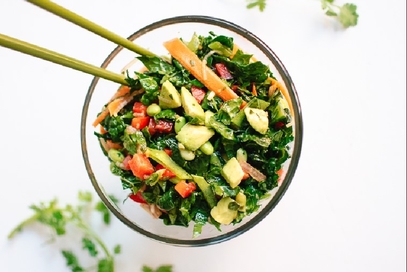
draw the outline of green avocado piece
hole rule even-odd
[[[244,109],[248,107],[260,109],[264,110],[268,108],[270,104],[270,103],[261,99],[255,97],[247,103],[245,107],[242,109],[232,118],[231,123],[235,126],[239,128],[241,125],[245,117]]]
[[[282,122],[287,123],[288,119],[288,115],[289,107],[287,101],[283,98],[279,97],[281,98],[277,98],[277,106],[273,109],[272,114],[272,119],[273,123],[281,121]]]
[[[261,134],[265,134],[267,132],[269,124],[268,113],[267,111],[259,109],[248,107],[244,109],[245,116],[249,123],[253,128],[255,130]]]
[[[189,90],[184,87],[181,87],[181,101],[182,107],[183,107],[186,114],[194,118],[197,118],[203,120],[205,119],[205,114],[203,109],[201,106],[193,96]]]
[[[180,179],[192,179],[192,176],[180,166],[174,162],[168,154],[164,151],[151,148],[147,148],[146,154],[147,156],[171,171],[172,172]]]
[[[158,97],[159,102],[159,106],[164,109],[166,109],[177,108],[181,106],[181,96],[180,94],[174,86],[169,80],[166,80],[162,85],[160,93]]]
[[[236,188],[240,183],[244,175],[244,172],[241,167],[239,163],[235,157],[232,157],[223,167],[221,173],[222,175],[226,180],[232,188]]]
[[[214,220],[221,224],[228,225],[237,217],[237,210],[230,209],[230,206],[233,206],[233,204],[239,205],[230,197],[224,197],[218,202],[216,206],[212,208],[210,213]]]
[[[217,201],[215,195],[212,190],[210,185],[202,176],[192,175],[193,178],[195,183],[196,183],[202,192],[210,208],[213,208],[215,205],[216,207]]]
[[[214,130],[205,126],[195,125],[194,125],[187,123],[181,129],[175,137],[181,143],[189,150],[194,151],[198,149],[206,142],[215,134]]]

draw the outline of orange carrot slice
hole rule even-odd
[[[119,111],[130,102],[132,101],[133,97],[144,92],[144,91],[145,90],[141,89],[139,90],[134,92],[130,94],[128,94],[124,96],[117,95],[118,96],[118,97],[108,103],[107,107],[99,114],[95,120],[92,125],[95,127],[101,123],[109,114],[112,116],[116,116]],[[120,92],[125,93],[126,90],[123,90],[121,87],[118,92],[116,94],[120,91]],[[114,98],[116,95],[113,96]]]
[[[119,87],[119,88],[110,100],[111,101],[112,101],[117,98],[120,97],[121,97],[129,93],[131,89],[129,86],[122,85],[122,86]]]
[[[238,98],[238,95],[230,89],[228,85],[200,60],[197,55],[190,50],[180,39],[177,38],[164,42],[164,46],[174,58],[180,62],[183,67],[187,69],[190,73],[202,83],[210,90],[225,101],[232,99]]]
[[[101,122],[109,115],[109,111],[106,107],[97,117],[92,124],[94,128],[95,127],[98,126],[100,123]]]
[[[257,96],[257,91],[255,83],[252,83],[252,94],[255,96]]]

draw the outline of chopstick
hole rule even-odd
[[[115,73],[102,68],[84,62],[67,56],[29,43],[10,37],[0,33],[0,45],[7,48],[36,57],[80,71],[124,85],[128,85],[124,75]]]
[[[131,41],[118,35],[87,19],[49,0],[26,0],[26,1],[50,12],[77,25],[94,33],[114,43],[122,46],[140,55],[147,56],[156,56],[155,54],[146,49],[139,46],[135,44]]]

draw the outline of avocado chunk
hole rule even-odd
[[[180,179],[192,179],[192,176],[180,166],[174,162],[171,158],[165,151],[149,148],[147,148],[146,155],[150,158],[154,160],[156,162],[162,165],[167,169],[168,169],[172,172]]]
[[[232,157],[223,167],[221,173],[223,177],[224,177],[231,187],[232,188],[236,188],[240,183],[244,175],[244,172],[241,167],[239,163],[235,157]]]
[[[248,107],[260,109],[264,110],[268,108],[270,104],[270,103],[261,99],[255,97],[246,104],[244,108],[239,111],[232,119],[231,122],[234,126],[239,128],[241,125],[245,117],[244,109]]]
[[[193,96],[189,90],[184,87],[181,87],[181,101],[182,107],[183,107],[186,114],[194,118],[197,118],[203,120],[205,119],[205,114],[203,109],[201,106]]]
[[[261,134],[265,134],[267,132],[269,124],[268,113],[267,111],[259,109],[248,107],[244,109],[245,116],[252,128]]]
[[[273,123],[282,121],[280,122],[288,123],[289,121],[289,113],[288,115],[289,107],[287,102],[284,98],[280,97],[278,98],[277,99],[277,104],[275,108],[273,109],[272,114],[272,119]]]
[[[205,199],[210,207],[211,208],[212,208],[217,205],[216,201],[217,202],[215,195],[212,190],[210,185],[202,176],[192,175],[193,178],[195,183],[196,183],[202,192],[204,196]]]
[[[215,134],[214,130],[205,126],[195,125],[194,125],[187,123],[181,129],[175,137],[181,143],[188,149],[192,151],[196,151],[198,149],[206,142]]]
[[[181,106],[181,96],[180,94],[174,86],[169,80],[166,80],[163,84],[160,93],[158,97],[159,102],[159,106],[164,109],[166,109],[177,108]]]
[[[223,224],[228,225],[237,217],[237,210],[239,206],[231,197],[224,197],[218,202],[216,206],[212,208],[210,213],[213,219],[219,223]]]

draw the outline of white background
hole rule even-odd
[[[244,0],[152,0],[146,1],[114,0],[61,0],[56,2],[126,37],[139,28],[164,17],[192,14],[212,15],[237,23],[259,36],[277,53],[292,76],[301,100],[304,122],[303,150],[298,170],[288,191],[276,209],[256,227],[239,237],[222,244],[201,248],[182,248],[161,244],[141,236],[115,220],[109,228],[96,227],[110,246],[122,244],[123,253],[117,257],[117,272],[138,272],[143,264],[156,267],[162,264],[172,264],[175,272],[205,271],[354,272],[399,272],[406,271],[406,4],[403,0],[355,0],[360,16],[358,25],[345,31],[323,13],[318,0],[268,0],[266,11],[246,10]],[[30,228],[10,241],[6,239],[8,232],[18,223],[31,214],[28,205],[57,196],[64,202],[74,201],[78,190],[92,190],[82,160],[79,135],[80,117],[84,96],[92,76],[0,47],[0,270],[7,272],[68,271],[58,249],[72,245],[69,241],[46,245],[47,233],[40,227]],[[99,65],[116,45],[23,1],[0,0],[0,32]]]

